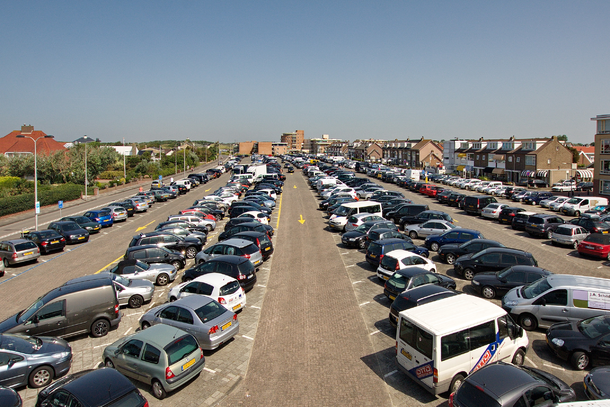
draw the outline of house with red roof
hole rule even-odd
[[[593,166],[594,162],[595,154],[595,146],[571,146],[579,152],[578,166],[582,166],[587,167]]]
[[[63,143],[56,141],[52,138],[45,138],[46,134],[39,130],[34,130],[34,126],[30,125],[23,125],[20,130],[16,130],[1,138],[0,139],[0,153],[9,156],[28,154],[34,154],[35,144],[31,139],[40,140],[36,142],[36,149],[38,154],[43,154],[47,155],[57,151],[61,151],[66,150]],[[18,138],[19,134],[25,136],[25,138]]]

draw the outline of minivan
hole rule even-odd
[[[527,335],[511,318],[505,310],[487,300],[465,294],[445,298],[400,312],[396,335],[396,361],[400,370],[425,389],[434,395],[449,391],[451,393],[457,389],[467,375],[490,363],[498,361],[507,361],[517,365],[523,364],[529,343]]]
[[[112,279],[106,275],[90,275],[70,280],[63,285],[52,290],[40,297],[26,309],[0,323],[0,333],[10,333],[34,336],[48,336],[65,337],[88,333],[95,337],[105,336],[112,328],[118,326],[122,316],[119,309],[118,296]]]
[[[363,213],[376,214],[374,215],[382,216],[382,207],[380,203],[373,201],[366,201],[364,202],[351,202],[342,204],[329,219],[329,225],[331,229],[333,229],[345,231],[345,227],[347,223],[347,218],[353,215]]]
[[[608,198],[592,197],[573,197],[564,204],[561,210],[563,214],[570,215],[579,216],[583,213],[599,205],[608,205]]]
[[[552,275],[525,286],[517,287],[509,291],[502,300],[502,306],[525,330],[533,330],[539,327],[547,328],[557,322],[576,322],[597,315],[610,313],[609,301],[610,295],[610,280],[601,278],[573,275]]]
[[[470,215],[474,214],[476,215],[480,215],[483,208],[492,203],[497,203],[496,198],[490,196],[484,195],[478,195],[474,196],[466,196],[464,203],[464,210]]]

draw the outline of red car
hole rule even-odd
[[[579,244],[577,249],[579,254],[585,256],[597,257],[610,260],[610,235],[607,231],[602,233],[592,233],[588,236]]]
[[[184,214],[195,215],[200,217],[204,219],[215,220],[213,221],[217,220],[215,216],[196,209],[187,209],[180,211],[179,214]]]

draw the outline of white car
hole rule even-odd
[[[485,218],[496,219],[500,218],[499,217],[500,213],[504,207],[508,207],[510,205],[505,204],[495,203],[491,203],[483,208],[481,212],[481,216]]]
[[[555,202],[559,199],[562,198],[566,198],[562,196],[552,196],[548,198],[540,201],[539,205],[542,207],[549,208],[551,203]]]
[[[368,221],[378,221],[387,220],[381,216],[373,214],[365,213],[361,214],[356,214],[348,217],[345,227],[346,232],[356,229],[359,226]]]
[[[261,192],[263,192],[264,193],[274,200],[274,201],[277,200],[277,195],[274,190],[265,188],[266,189],[260,189],[256,191]]]
[[[270,217],[264,213],[263,212],[255,211],[249,211],[243,213],[238,216],[238,218],[250,218],[263,224],[268,225],[270,221]]]
[[[377,270],[377,276],[386,282],[398,270],[416,267],[422,268],[428,271],[435,273],[437,272],[435,263],[429,259],[408,251],[400,249],[394,250],[388,253],[383,257]]]
[[[214,299],[230,311],[236,312],[242,309],[246,306],[246,294],[236,279],[219,273],[210,273],[198,277],[192,280],[180,284],[172,288],[168,294],[168,300],[172,302],[190,295],[202,295]]]

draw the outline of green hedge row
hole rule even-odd
[[[41,206],[52,205],[56,205],[60,200],[67,201],[79,199],[84,191],[84,186],[72,184],[63,184],[58,186],[51,186],[39,187],[38,196]],[[34,193],[28,193],[0,199],[0,216],[3,216],[34,209]]]

